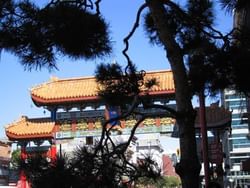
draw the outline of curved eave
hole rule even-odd
[[[35,134],[22,135],[18,135],[13,133],[11,133],[7,131],[6,130],[6,135],[9,139],[10,140],[14,141],[21,140],[27,140],[42,139],[40,138],[45,139],[50,139],[54,138],[53,133],[49,133]]]
[[[206,129],[208,130],[215,129],[224,129],[229,128],[230,130],[231,126],[231,118],[232,117],[221,120],[218,121],[213,123],[209,123],[209,121],[206,125]],[[196,122],[195,125],[195,129],[200,129],[200,124]]]
[[[175,94],[175,90],[173,88],[172,90],[168,90],[156,91],[152,91],[146,92],[151,96],[158,96],[162,95],[163,96]]]
[[[32,95],[31,97],[34,103],[38,106],[45,106],[61,104],[72,103],[77,103],[86,101],[87,102],[100,100],[100,97],[96,96],[92,96],[76,97],[63,98],[53,99],[46,99],[36,96]]]
[[[101,100],[102,99],[98,96],[92,96],[74,97],[65,98],[51,99],[45,99],[38,96],[32,95],[31,96],[31,97],[34,103],[38,106],[45,106],[61,104],[71,103],[88,102],[92,102]],[[156,91],[151,91],[146,93],[150,95],[153,96],[162,96],[171,95],[175,94],[175,90],[173,88],[172,90]],[[141,94],[142,97],[145,94]]]

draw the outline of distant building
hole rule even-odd
[[[138,162],[136,161],[142,159],[146,156],[150,156],[158,163],[161,168],[162,164],[162,156],[163,150],[162,146],[160,142],[160,133],[150,133],[152,134],[147,134],[137,135],[137,141],[135,142],[136,146],[136,150],[133,156],[133,162],[136,163]]]
[[[10,142],[6,140],[0,140],[0,186],[3,185],[8,185],[9,177],[9,168],[11,156],[11,142]]]
[[[162,160],[163,172],[162,172],[164,176],[178,176],[176,172],[175,171],[174,163],[175,159],[173,158],[177,157],[176,158],[178,157],[174,154],[173,153],[171,157],[168,155],[164,154],[163,156],[162,154]]]
[[[242,166],[243,162],[244,162],[250,158],[250,141],[248,138],[249,129],[248,124],[247,117],[244,116],[247,112],[247,100],[245,96],[238,93],[232,90],[226,90],[224,93],[224,103],[225,107],[232,111],[231,135],[229,139],[230,155],[230,159],[231,181],[234,181],[235,183],[242,184],[250,185],[250,177],[249,172],[243,170]]]

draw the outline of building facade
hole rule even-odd
[[[230,169],[231,173],[230,177],[230,181],[235,184],[246,185],[250,185],[250,177],[249,172],[243,170],[242,166],[243,162],[244,162],[250,158],[250,141],[248,138],[249,129],[248,124],[248,120],[246,116],[248,104],[247,99],[244,95],[238,93],[232,90],[226,90],[224,93],[224,106],[232,112],[231,133],[229,138],[230,158]]]
[[[8,185],[9,179],[9,170],[11,155],[11,142],[10,142],[6,140],[0,140],[0,186],[7,185]]]

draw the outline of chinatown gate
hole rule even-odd
[[[8,125],[5,130],[9,140],[16,141],[21,148],[21,158],[25,159],[30,154],[37,152],[41,152],[51,159],[55,159],[57,154],[64,152],[72,152],[77,145],[92,145],[101,134],[102,123],[112,115],[112,111],[107,109],[103,101],[97,96],[98,86],[94,77],[87,77],[64,79],[59,79],[54,77],[49,81],[34,87],[30,90],[32,100],[37,107],[42,107],[46,109],[50,112],[50,117],[44,118],[30,118],[23,116],[18,120]],[[148,92],[153,102],[159,102],[166,105],[169,101],[173,101],[175,92],[173,80],[173,76],[171,71],[159,71],[155,72],[147,72],[144,79],[150,79],[155,78],[158,84]],[[146,112],[155,114],[159,110],[159,116],[145,119],[136,130],[136,135],[143,134],[150,134],[159,133],[164,134],[172,133],[174,128],[175,120],[166,116],[161,110],[151,109]],[[129,118],[120,120],[119,125],[115,128],[123,135],[129,135],[133,126],[136,124],[136,117],[127,117]],[[27,187],[25,175],[21,172],[20,183],[22,188]]]

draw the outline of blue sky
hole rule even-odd
[[[136,11],[143,1],[144,0],[103,0],[101,4],[101,10],[104,17],[110,25],[111,36],[113,43],[114,50],[112,55],[104,59],[96,59],[91,61],[81,60],[76,61],[63,57],[58,60],[58,66],[59,70],[50,72],[48,70],[44,69],[36,71],[34,70],[30,72],[24,70],[18,59],[12,55],[3,51],[0,57],[0,84],[1,88],[0,93],[1,104],[0,113],[0,138],[5,137],[4,126],[18,119],[21,115],[25,115],[31,118],[49,116],[47,111],[44,115],[43,109],[35,106],[31,100],[29,90],[32,87],[38,84],[48,81],[51,76],[56,76],[60,78],[64,78],[84,76],[88,76],[93,75],[97,64],[103,62],[111,62],[115,60],[120,63],[125,65],[126,61],[121,52],[124,48],[123,39],[129,32],[134,22],[136,15]],[[150,45],[141,26],[136,32],[131,41],[129,52],[130,57],[139,69],[143,69],[147,71],[152,70],[156,70],[169,69],[169,65],[165,57],[165,53],[162,48]],[[217,9],[217,13],[218,19],[215,26],[225,32],[229,31],[232,25],[232,17],[219,9]],[[44,0],[40,0],[39,3],[45,2]]]

